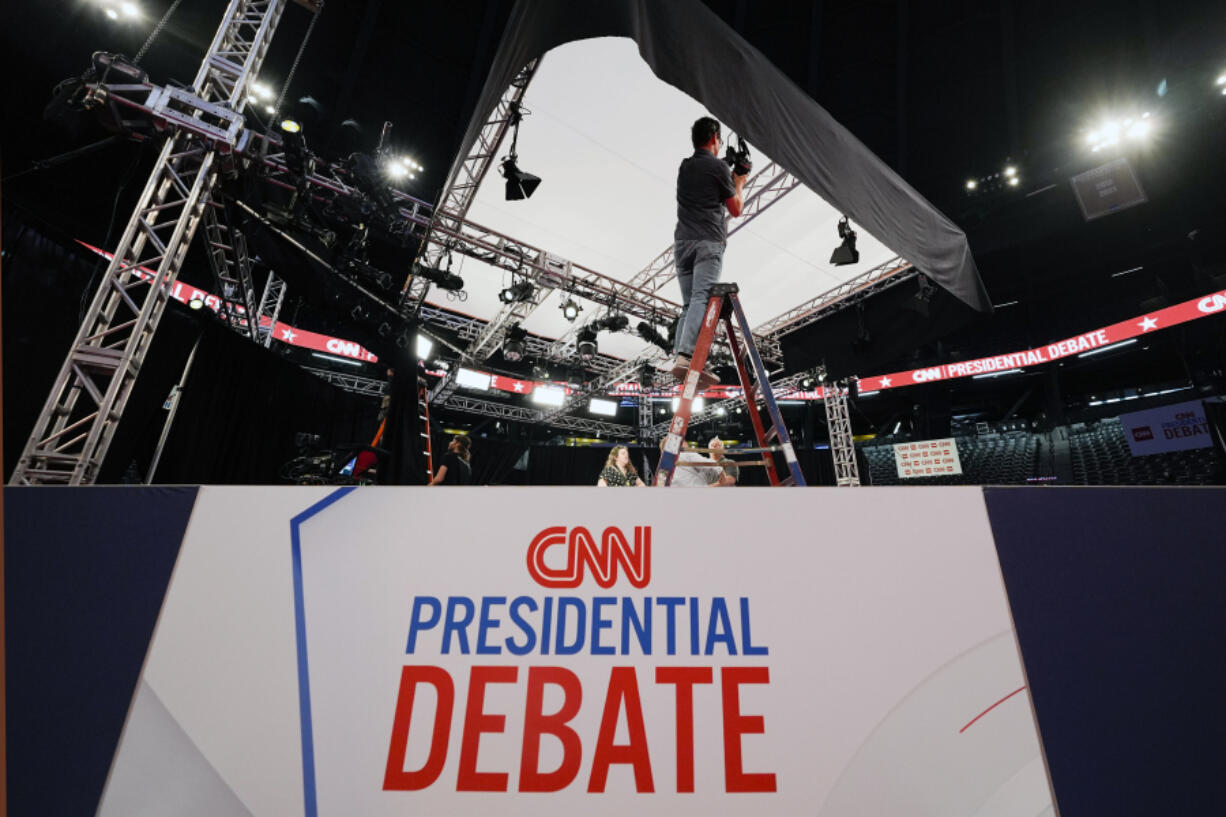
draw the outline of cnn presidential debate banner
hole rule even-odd
[[[1226,563],[1220,528],[1226,497],[1222,489],[1025,489],[919,488],[615,492],[586,489],[6,488],[5,552],[9,813],[13,815],[521,815],[643,813],[1013,816],[1053,814],[1052,788],[1064,813],[1215,813],[1222,799],[1220,689],[1226,682],[1226,599],[1219,590]]]
[[[121,709],[96,813],[103,815],[519,815],[701,812],[719,814],[1039,814],[1052,803],[982,493],[978,489],[651,491],[617,493],[586,488],[500,489],[265,489],[206,487],[198,490],[187,520],[165,527],[173,567],[151,636]],[[52,526],[65,541],[45,568],[54,575],[75,547],[90,552],[96,525],[67,505],[92,492],[32,489],[9,492],[9,506],[42,502],[26,520],[27,532]],[[160,498],[137,490],[108,498],[123,540],[139,539]],[[92,695],[91,671],[117,675],[98,636],[67,683],[81,695]],[[59,792],[55,785],[29,785],[34,814]],[[35,702],[36,722],[59,718],[58,705]],[[96,626],[106,626],[108,602],[90,606]],[[128,593],[116,578],[108,591]]]

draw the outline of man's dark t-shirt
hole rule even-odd
[[[729,166],[706,150],[698,149],[692,156],[683,160],[680,166],[677,183],[677,224],[674,235],[674,240],[704,240],[726,242],[725,215],[725,201],[736,194]]]
[[[453,452],[448,452],[444,457],[441,465],[446,467],[446,471],[442,485],[468,485],[471,480],[471,466],[462,458]]]

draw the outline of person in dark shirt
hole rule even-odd
[[[640,479],[631,461],[627,447],[619,445],[611,449],[605,465],[598,478],[597,485],[601,487],[646,487],[646,483]]]
[[[447,451],[432,480],[428,485],[468,485],[471,481],[471,455],[470,451],[471,441],[467,436],[456,435],[449,444]]]
[[[734,217],[740,216],[743,208],[743,189],[748,173],[734,175],[728,165],[718,157],[722,142],[719,123],[714,118],[702,117],[693,124],[691,135],[695,153],[681,162],[677,184],[677,222],[674,234],[674,258],[683,301],[682,313],[678,325],[671,368],[675,377],[682,379],[689,367],[712,286],[720,280],[726,239],[725,212]],[[700,378],[700,385],[705,387],[718,382],[718,378],[707,369]]]

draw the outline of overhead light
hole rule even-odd
[[[589,409],[591,413],[599,415],[612,417],[616,415],[618,407],[617,401],[592,398],[589,402]]]
[[[119,16],[118,12],[114,9],[109,7],[105,9],[105,14],[109,19],[113,20],[117,20]]]
[[[1010,176],[1006,182],[1011,186],[1018,186],[1019,182],[1018,177],[1014,176]]]
[[[577,335],[576,350],[580,358],[586,361],[590,360],[596,356],[598,352],[597,333],[589,325],[579,330]]]
[[[475,390],[486,391],[490,388],[491,376],[487,373],[480,372],[462,367],[458,371],[456,377],[456,382],[458,386]]]
[[[280,128],[285,132],[292,134],[297,134],[301,132],[301,124],[292,119],[286,119],[281,122]]]
[[[121,3],[120,8],[124,15],[128,17],[135,18],[140,17],[140,10],[136,4],[129,2]]]
[[[507,201],[523,200],[531,197],[541,182],[541,178],[519,169],[517,163],[517,157],[513,154],[501,164],[502,174],[506,180],[506,188],[505,197]]]
[[[421,334],[417,334],[415,342],[415,350],[418,360],[429,360],[434,347],[434,340],[428,336]]]
[[[800,382],[801,389],[805,391],[810,391],[816,386],[816,378],[809,376],[802,379]]]
[[[189,308],[193,310],[197,310],[201,309],[204,305],[204,300],[198,296],[190,299],[187,304]]]
[[[503,289],[499,295],[499,299],[504,303],[509,304],[519,302],[528,301],[534,293],[535,289],[534,285],[528,281],[519,281],[511,286]]]
[[[843,243],[832,253],[830,263],[834,265],[847,265],[857,263],[860,257],[856,246],[857,234],[850,226],[848,217],[844,216],[838,223],[838,234]]]
[[[1010,301],[998,304],[994,304],[993,307],[996,309],[1004,308],[1009,306],[1016,305],[1020,302],[1016,300]]]
[[[1136,267],[1125,270],[1115,273],[1113,273],[1111,277],[1118,277],[1134,272],[1142,270],[1143,266]]]
[[[700,396],[693,398],[691,405],[691,413],[702,411],[706,402],[703,397]],[[671,401],[671,408],[674,413],[678,410],[680,403],[680,397],[673,397]]]
[[[1122,341],[1106,346],[1101,347],[1078,354],[1077,357],[1081,358],[1090,356],[1117,349],[1121,347],[1137,343],[1137,339],[1134,338]]]
[[[1007,177],[1015,177],[1017,174],[1017,168],[1011,165],[1005,167],[1004,172]]]
[[[508,329],[502,349],[504,360],[511,362],[518,362],[523,359],[526,349],[526,340],[527,332],[521,326],[515,325]]]
[[[274,114],[277,110],[271,105],[266,105],[265,108],[266,113],[270,115]]]
[[[362,362],[354,360],[317,352],[312,352],[313,356],[332,362],[337,362],[355,366],[363,366]]]
[[[1216,81],[1216,85],[1221,86],[1226,86],[1226,74],[1223,74],[1218,77]]]
[[[965,184],[966,190],[973,191],[977,189],[978,185],[977,180],[973,179],[968,179]]]
[[[875,395],[880,392],[877,390],[871,390],[869,391],[859,392],[857,396],[862,398]]]
[[[558,386],[542,385],[537,385],[532,392],[532,402],[539,404],[554,407],[560,407],[564,404],[566,392],[564,388]]]
[[[713,410],[717,416],[726,416],[727,410],[722,406],[718,406]]]
[[[568,298],[559,306],[565,319],[570,322],[575,321],[582,310],[582,306],[572,298]]]
[[[274,95],[270,86],[262,82],[256,82],[251,85],[251,90],[256,99],[272,100]]]
[[[386,173],[393,178],[402,178],[410,174],[409,173],[408,169],[398,162],[387,162],[384,166]]]

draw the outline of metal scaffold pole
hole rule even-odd
[[[856,459],[854,443],[847,405],[847,388],[844,383],[828,382],[823,387],[823,395],[827,419],[830,447],[833,459],[837,486],[857,486],[861,485]]]
[[[10,481],[15,484],[93,484],[123,413],[189,246],[202,219],[222,161],[231,161],[248,137],[241,110],[288,0],[231,0],[190,89],[154,87],[147,104],[173,132],[164,145],[29,438]],[[151,276],[138,273],[142,267],[157,271]]]

